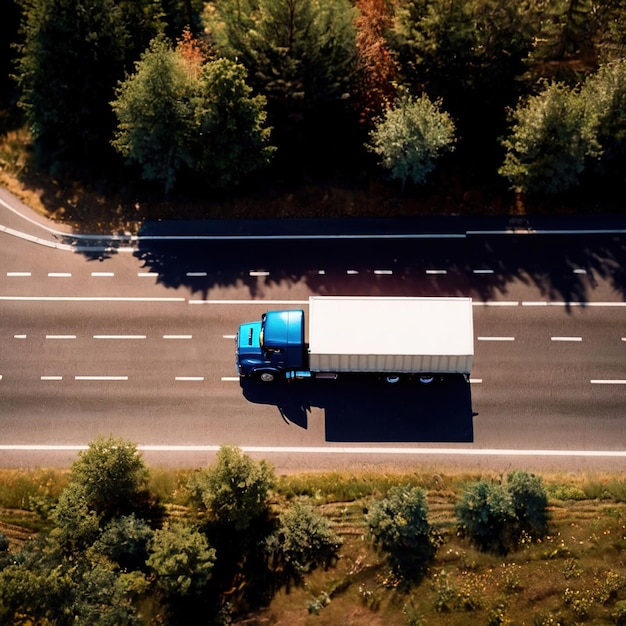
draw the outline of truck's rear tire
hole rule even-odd
[[[275,374],[272,372],[267,371],[263,371],[263,372],[258,373],[258,376],[259,380],[265,383],[270,383],[275,381]]]
[[[385,377],[385,381],[390,384],[395,384],[399,382],[400,380],[400,376],[396,374],[390,374]]]

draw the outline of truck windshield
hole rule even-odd
[[[261,329],[259,335],[259,344],[261,349],[264,350],[264,340],[265,328],[266,314],[263,314],[261,320]]]

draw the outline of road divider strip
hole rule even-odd
[[[507,336],[478,336],[477,339],[479,341],[507,341],[511,342],[515,340],[515,337]]]
[[[145,339],[148,337],[145,335],[93,335],[93,339],[116,340],[138,340]]]
[[[582,342],[582,337],[578,337],[570,336],[572,337],[562,336],[552,336],[550,341],[561,342]]]
[[[114,376],[98,375],[77,375],[73,377],[77,381],[128,381],[129,377],[127,376],[120,376],[112,375]]]
[[[591,384],[604,385],[626,385],[626,380],[622,379],[591,379],[590,382]]]

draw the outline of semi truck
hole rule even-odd
[[[363,373],[376,374],[392,384],[404,378],[416,378],[424,383],[432,382],[439,375],[462,374],[469,380],[473,357],[473,318],[471,298],[443,297],[343,297],[310,297],[308,307],[308,337],[304,310],[299,309],[267,311],[260,320],[242,324],[236,337],[236,364],[240,378],[252,377],[264,382],[318,378],[336,378],[341,375]]]

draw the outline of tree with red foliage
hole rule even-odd
[[[398,72],[398,66],[394,55],[387,45],[384,32],[391,27],[391,8],[389,0],[358,0],[356,5],[360,13],[355,21],[357,54],[358,54],[355,93],[355,105],[358,109],[360,122],[369,126],[397,96],[395,82]]]

